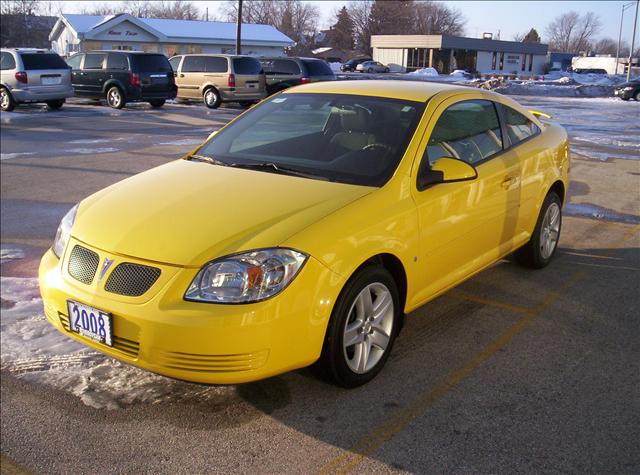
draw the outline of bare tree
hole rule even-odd
[[[598,41],[594,43],[592,50],[593,53],[598,54],[608,54],[615,55],[617,50],[617,41],[610,38],[603,38]]]
[[[526,35],[526,33],[516,33],[512,36],[512,40],[516,42],[522,42],[524,39]]]
[[[154,8],[152,3],[148,0],[126,0],[124,3],[124,11],[135,17],[142,18],[149,18],[153,16],[153,12]]]
[[[123,12],[122,5],[118,4],[108,3],[97,3],[99,4],[86,5],[81,9],[81,13],[87,15],[91,15],[102,16],[118,14]]]
[[[582,51],[586,51],[590,49],[591,40],[599,31],[601,27],[601,23],[599,17],[592,12],[588,12],[582,15],[574,10],[557,17],[546,29],[547,36],[549,37],[549,46],[552,51],[558,51],[576,53]]]
[[[412,32],[416,34],[443,34],[457,36],[464,34],[464,27],[466,23],[463,13],[459,10],[442,3],[438,3],[431,1],[420,1],[415,3],[415,8],[411,8],[411,16],[413,25]],[[402,34],[402,31],[397,32]]]
[[[150,16],[154,18],[176,19],[183,20],[196,20],[200,18],[200,13],[199,9],[194,2],[181,0],[167,1],[161,0],[163,1],[156,1],[152,4]]]
[[[36,0],[2,0],[0,3],[0,13],[3,15],[28,15],[35,14],[38,10],[40,6],[40,2]]]
[[[370,36],[371,38],[370,25],[370,18],[373,1],[367,0],[361,1],[353,1],[349,2],[347,9],[354,25],[354,40],[355,48],[362,54],[370,55],[371,51]]]

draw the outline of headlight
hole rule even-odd
[[[626,87],[622,90],[627,91],[631,91],[635,88],[633,86],[629,86],[627,87]]]
[[[295,250],[284,248],[273,248],[252,251],[224,257],[213,261],[205,265],[198,273],[185,294],[185,299],[194,301],[220,303],[247,303],[259,301],[272,297],[281,291],[294,279],[306,260],[308,256]]]
[[[62,256],[69,240],[70,234],[75,218],[77,210],[79,205],[77,203],[62,219],[56,233],[52,249],[55,255],[59,258]]]

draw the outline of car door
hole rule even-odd
[[[191,55],[186,55],[183,59],[180,72],[178,74],[177,81],[181,96],[186,98],[199,99],[202,97],[200,87],[204,79],[205,67],[205,60],[203,56]]]
[[[104,69],[107,55],[104,53],[86,53],[83,64],[81,74],[82,72],[81,79],[83,86],[83,94],[92,97],[102,97],[103,94],[102,87],[104,83],[106,73]]]
[[[81,69],[82,62],[84,58],[84,54],[80,53],[72,56],[66,62],[71,68],[71,82],[74,89],[74,95],[83,95],[86,90],[83,79],[83,73]]]
[[[232,59],[233,66],[233,70],[235,77],[235,94],[240,98],[244,95],[249,97],[253,97],[257,94],[265,91],[265,79],[261,64],[256,58],[250,57],[238,57]]]
[[[416,179],[420,165],[428,169],[443,156],[466,161],[476,168],[478,176],[475,180],[437,184],[420,191],[414,184],[412,191],[417,208],[420,231],[420,253],[418,257],[422,270],[422,280],[417,300],[421,301],[457,283],[507,253],[511,246],[517,225],[520,200],[520,166],[517,156],[505,152],[497,108],[494,103],[474,94],[456,96],[445,100],[434,109],[421,144],[421,152],[414,165]]]

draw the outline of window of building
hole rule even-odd
[[[205,57],[201,56],[189,56],[184,58],[182,66],[182,72],[205,72]]]
[[[497,52],[493,52],[492,55],[492,63],[491,68],[492,70],[496,70],[497,60]]]
[[[124,70],[128,70],[129,68],[128,62],[127,55],[123,54],[116,54],[110,53],[107,58],[107,69]]]
[[[406,50],[407,52],[407,69],[411,70],[420,69],[428,66],[428,50],[425,48],[411,48]]]
[[[540,131],[539,127],[526,117],[520,113],[507,106],[502,106],[509,142],[511,146],[516,144],[530,137],[539,133]]]
[[[504,69],[504,52],[501,52],[500,54],[499,69],[502,70]]]
[[[181,53],[179,45],[165,45],[161,48],[163,48],[164,53],[167,57],[171,57]]]
[[[521,57],[521,71],[525,71],[526,65],[526,60],[527,56],[526,54],[522,54]]]
[[[446,109],[439,118],[429,140],[427,147],[427,155],[430,165],[443,157],[452,157],[473,164],[483,161],[503,150],[503,139],[496,109],[492,102],[484,100],[472,100],[457,103]]]
[[[160,46],[156,43],[144,43],[140,45],[140,49],[145,52],[154,53],[160,53]]]
[[[528,71],[531,72],[532,70],[533,58],[533,54],[530,54],[529,56],[529,60]]]
[[[106,54],[89,53],[85,55],[85,59],[83,69],[102,69],[104,61],[106,57]]]
[[[114,50],[128,51],[132,51],[134,50],[132,46],[128,45],[112,45],[111,49]]]
[[[227,58],[223,57],[204,57],[205,67],[206,72],[225,73],[228,71],[228,62]]]
[[[198,54],[202,53],[202,47],[197,45],[186,45],[184,48],[184,53],[187,54]]]
[[[82,60],[83,54],[76,54],[70,58],[66,61],[69,66],[74,70],[80,69],[80,65]]]
[[[83,45],[83,51],[88,52],[94,50],[101,50],[102,48],[102,43],[94,41],[85,41]]]

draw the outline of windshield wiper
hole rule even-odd
[[[307,178],[318,179],[326,181],[330,180],[326,177],[310,173],[303,172],[295,169],[279,165],[272,162],[262,162],[260,163],[232,163],[227,165],[232,167],[266,171],[280,174],[289,175]]]
[[[195,160],[204,162],[209,163],[214,165],[225,166],[229,166],[229,164],[215,159],[214,158],[202,155],[193,154],[188,157],[189,160]]]

